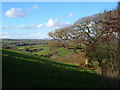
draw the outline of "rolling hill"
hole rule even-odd
[[[91,70],[78,67],[76,65],[72,65],[63,63],[57,62],[43,58],[38,57],[31,54],[21,52],[12,50],[2,49],[2,81],[3,89],[6,88],[87,88],[106,87],[105,81],[99,76],[95,74],[95,72]]]

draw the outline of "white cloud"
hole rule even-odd
[[[56,20],[51,19],[50,18],[46,24],[46,27],[49,28],[59,28],[64,27],[70,25],[70,23],[68,22],[58,22],[58,20],[54,19]]]
[[[42,34],[39,32],[31,34],[13,34],[5,32],[2,32],[0,36],[0,38],[5,38],[18,39],[50,39],[47,34]]]
[[[59,23],[59,27],[65,27],[71,24],[68,22],[61,22],[63,23]]]
[[[38,27],[36,28],[40,28],[44,25],[40,24],[36,26]]]
[[[47,29],[48,28],[52,28],[57,26],[58,22],[57,20],[49,19],[47,23],[46,24]]]
[[[42,34],[39,32],[36,33],[30,36],[33,38],[37,38],[36,39],[38,38],[47,39],[49,38],[47,34]]]
[[[28,8],[29,10],[32,9],[36,9],[40,7],[36,4],[34,5],[33,6]]]
[[[41,24],[28,26],[24,24],[22,25],[17,25],[5,26],[0,26],[0,29],[39,29],[43,27],[43,25]]]
[[[38,8],[38,5],[36,4],[31,8]]]
[[[75,16],[75,14],[73,13],[69,13],[68,17],[69,16],[72,17],[70,16]]]
[[[5,15],[8,17],[12,18],[23,17],[29,14],[28,12],[23,12],[21,8],[11,8],[11,9],[5,12]]]
[[[11,38],[13,36],[9,34],[10,33],[4,32],[0,32],[0,38]]]
[[[0,27],[0,29],[3,29],[4,28],[1,24]]]

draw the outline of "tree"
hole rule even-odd
[[[63,40],[67,43],[67,46],[74,48],[75,48],[79,47],[84,46],[84,52],[86,53],[86,57],[91,61],[93,61],[95,60],[99,62],[100,71],[103,76],[114,78],[118,78],[120,76],[119,74],[120,70],[118,66],[120,65],[119,63],[120,63],[118,55],[120,51],[116,51],[119,50],[120,50],[120,48],[117,46],[120,46],[120,36],[119,32],[120,29],[118,20],[120,20],[118,16],[119,10],[120,12],[119,8],[117,9],[112,10],[108,11],[103,11],[105,12],[97,14],[87,17],[85,17],[80,19],[72,25],[68,27],[63,28],[55,30],[52,34],[54,38],[60,40],[60,41]],[[112,74],[109,74],[110,73]]]
[[[52,53],[53,54],[57,54],[57,48],[62,46],[62,43],[58,41],[53,40],[49,42],[48,47]]]

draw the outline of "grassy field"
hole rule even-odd
[[[26,49],[24,48],[37,49],[45,49],[40,51],[34,52],[31,54],[36,54],[40,55],[45,54],[43,55],[51,54],[51,52],[48,46],[49,45],[34,45],[30,46],[18,46],[16,47],[20,50]],[[74,50],[70,50],[62,47],[59,47],[55,50],[59,53],[56,54],[59,56],[65,56],[72,53],[72,54],[76,54],[72,51]],[[75,51],[79,53],[80,51],[81,50],[77,50]]]
[[[26,49],[27,48],[34,49],[38,48],[36,49],[47,49],[47,45],[34,45],[30,46],[15,46],[19,49]]]
[[[106,85],[103,79],[95,74],[95,72],[91,70],[78,67],[77,66],[63,63],[57,62],[43,58],[38,57],[31,54],[15,51],[3,49],[2,52],[2,81],[3,89],[6,88],[87,88],[106,87]]]

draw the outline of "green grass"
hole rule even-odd
[[[47,45],[34,45],[31,47],[39,49],[45,49],[37,52],[33,52],[33,54],[38,54],[39,55],[43,54],[44,55],[51,54],[50,50],[48,49]]]
[[[33,45],[31,46],[17,46],[18,49],[23,49],[27,48],[36,49],[34,48],[41,49],[46,49],[47,47],[47,45]]]
[[[30,46],[18,46],[16,47],[20,50],[23,50],[27,48],[34,49],[45,49],[40,51],[39,51],[31,53],[32,54],[38,54],[39,55],[44,54],[45,55],[50,54],[50,50],[48,49],[47,45],[34,45]]]
[[[42,55],[43,54],[44,55],[51,54],[50,50],[48,49],[47,49],[40,51],[32,53],[35,54]]]
[[[63,56],[72,55],[70,54],[75,55],[77,54],[73,51],[75,50],[71,50],[66,48],[61,47],[57,49],[58,54],[56,55],[61,56]],[[78,49],[75,51],[78,53],[82,52]]]
[[[22,50],[26,48],[35,49],[45,49],[40,51],[35,52],[31,53],[34,54],[42,55],[43,54],[44,55],[51,54],[51,52],[48,47],[48,45],[33,45],[31,46],[18,46],[17,48],[20,50]],[[73,50],[70,50],[66,48],[60,47],[59,47],[55,50],[59,53],[56,54],[59,56],[65,56],[71,54],[75,55],[73,54],[75,54]],[[75,51],[79,53],[80,51],[81,50],[77,50]]]
[[[3,49],[2,52],[2,70],[2,82],[3,88],[89,88],[102,87],[106,87],[106,85],[103,79],[95,74],[95,72],[91,70],[78,67],[77,66],[68,64],[62,63],[57,62],[43,58],[38,57],[31,54],[15,51]]]
[[[38,48],[46,48],[48,46],[46,45],[32,45],[33,47]]]
[[[56,55],[61,56],[65,56],[69,54],[70,50],[62,48],[58,48],[57,50],[58,54]]]

